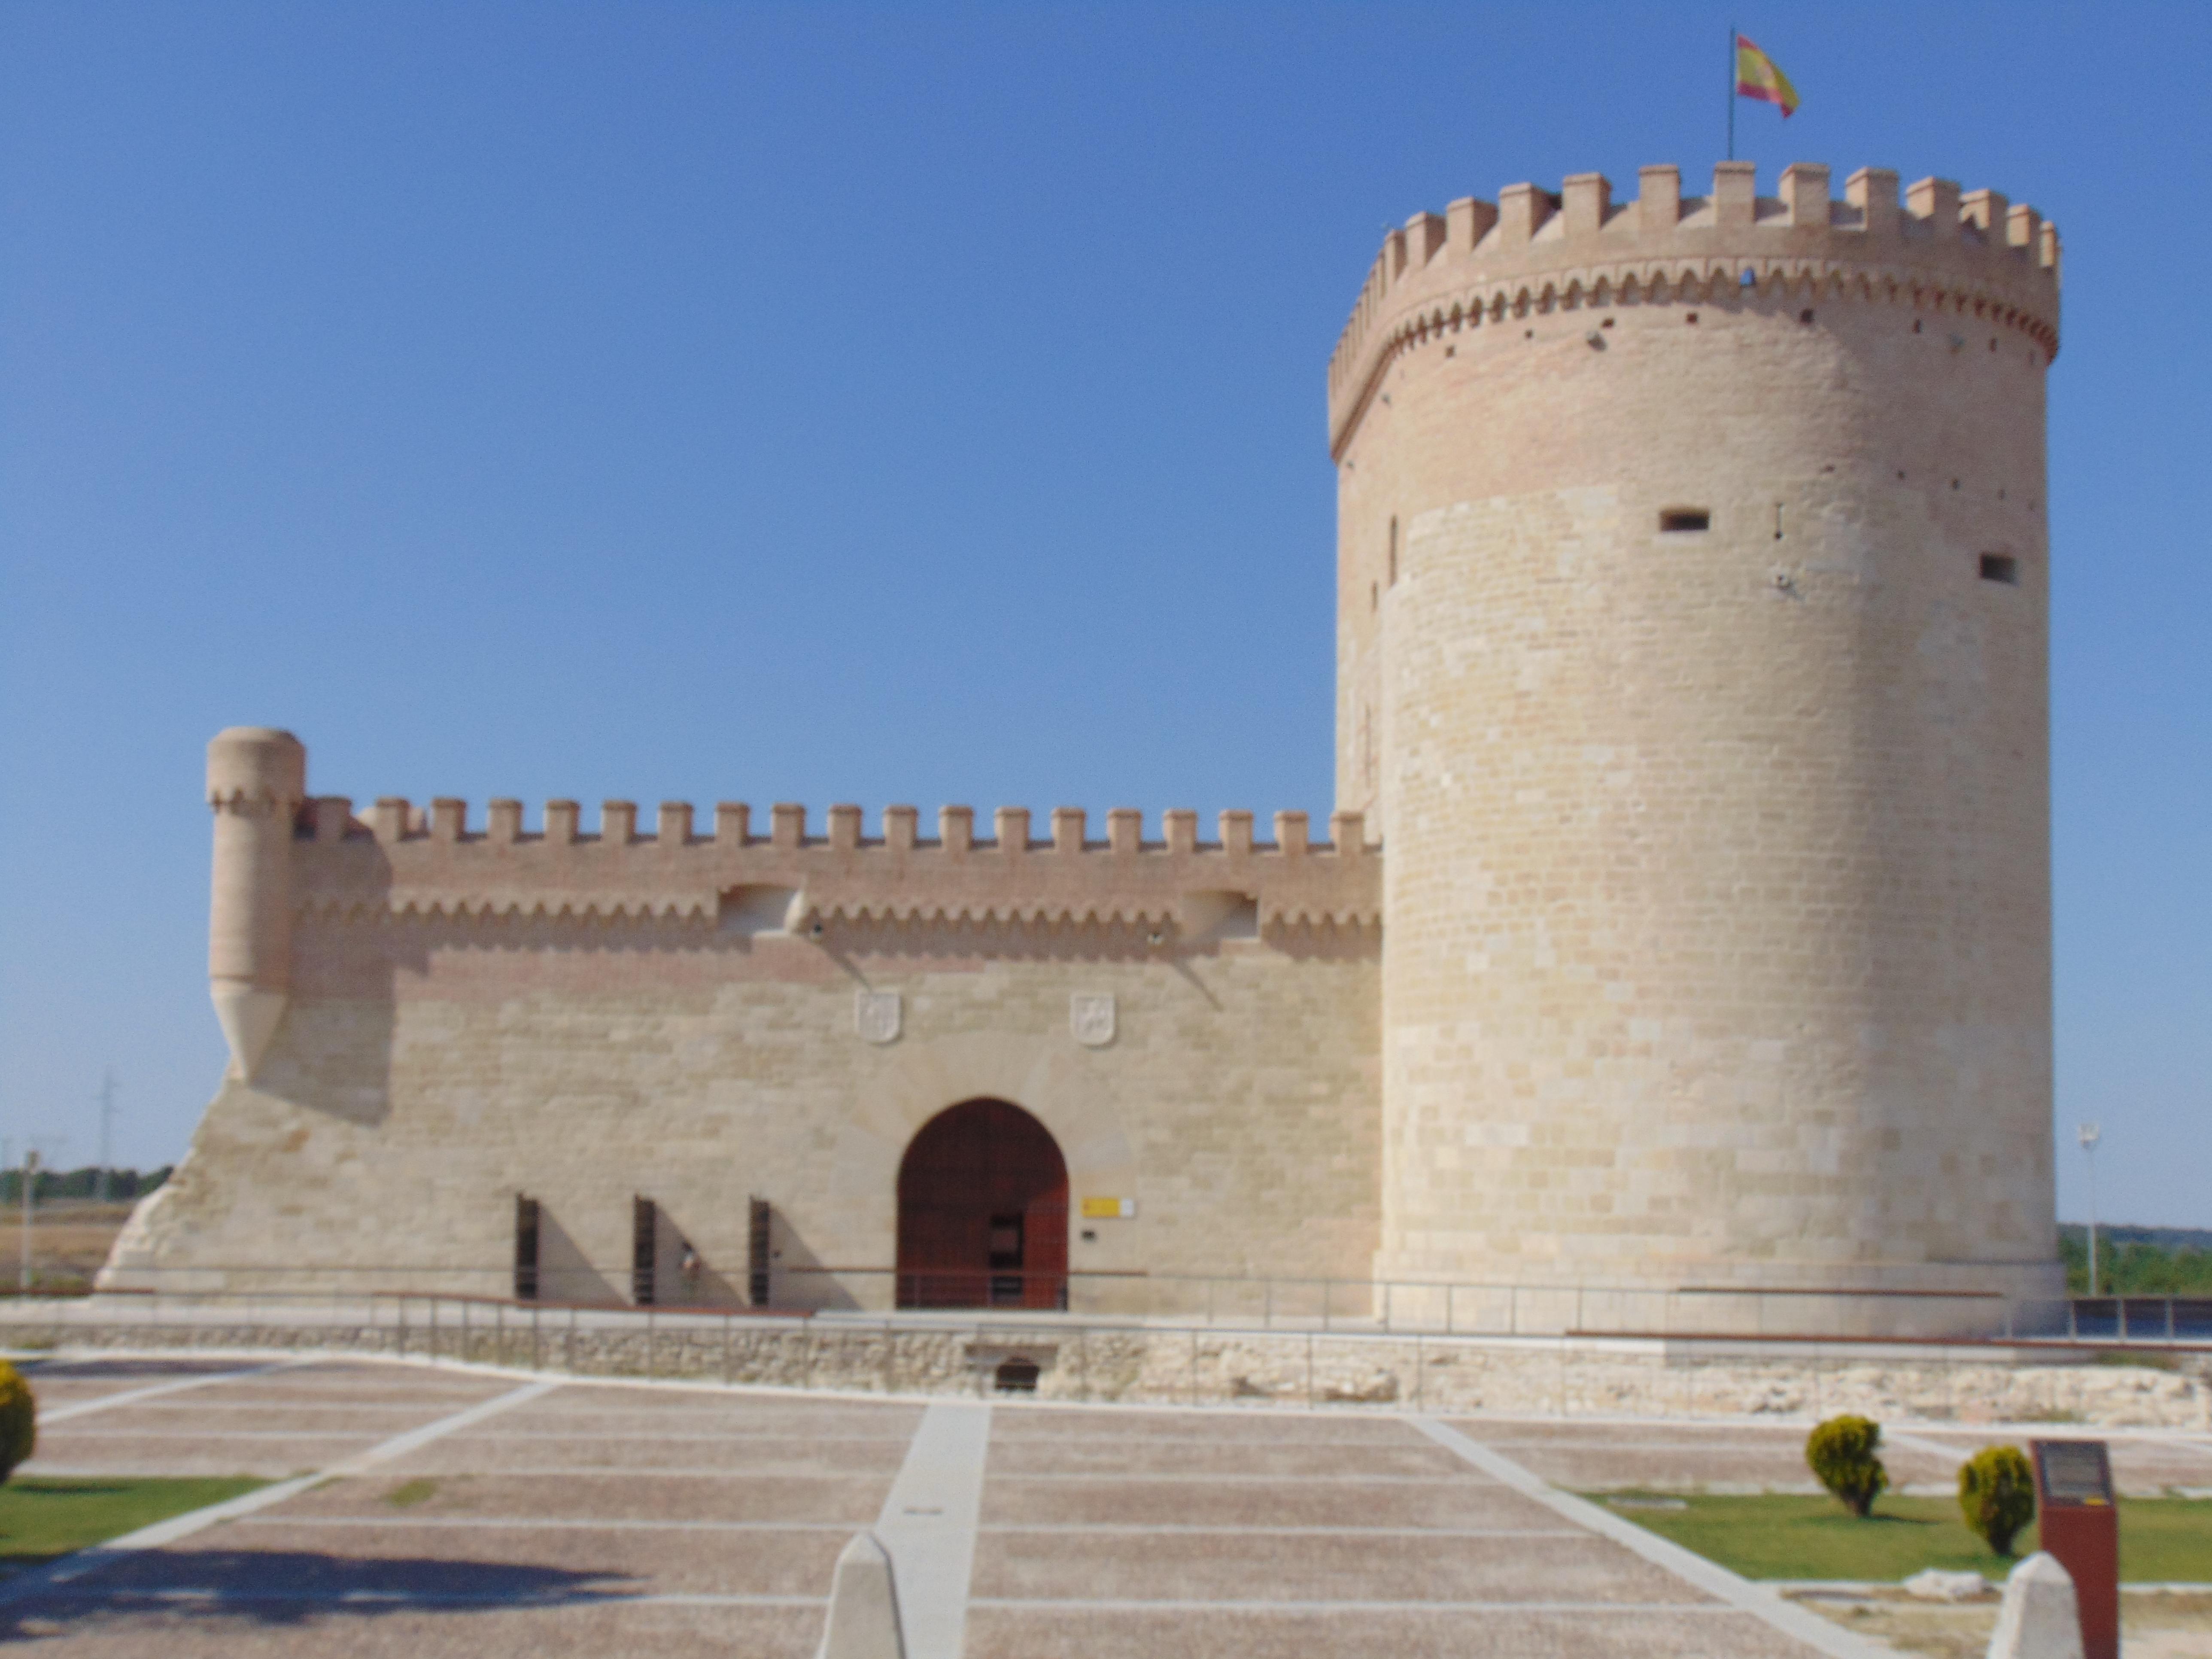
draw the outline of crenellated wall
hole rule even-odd
[[[1435,337],[1557,311],[1720,298],[1750,275],[1761,292],[1918,307],[1992,322],[2057,355],[2060,245],[2056,226],[1993,190],[1961,192],[1956,182],[1930,177],[1911,185],[1902,204],[1894,171],[1863,167],[1848,178],[1844,200],[1832,200],[1829,167],[1801,162],[1784,170],[1778,198],[1757,197],[1753,162],[1719,163],[1710,197],[1683,196],[1677,167],[1643,167],[1636,200],[1615,204],[1610,181],[1597,173],[1571,176],[1556,193],[1527,183],[1506,186],[1495,203],[1462,198],[1442,215],[1424,211],[1387,235],[1328,364],[1331,451],[1339,456],[1396,353]]]
[[[312,831],[295,853],[297,903],[311,915],[418,914],[714,917],[751,890],[788,888],[793,929],[820,920],[1206,926],[1225,894],[1255,904],[1261,927],[1373,927],[1380,918],[1380,855],[1365,845],[1358,814],[1336,814],[1330,842],[1310,842],[1304,812],[1275,814],[1273,842],[1255,842],[1251,812],[1222,812],[1217,842],[1200,842],[1196,812],[1172,809],[1163,815],[1164,841],[1144,842],[1139,810],[1110,811],[1105,840],[1089,840],[1084,810],[1055,809],[1048,838],[1034,838],[1028,809],[1000,808],[988,838],[977,839],[972,808],[944,807],[934,839],[922,839],[915,807],[884,808],[878,837],[866,837],[859,806],[831,806],[823,835],[810,835],[804,805],[777,804],[759,827],[746,804],[719,804],[708,827],[689,804],[662,803],[651,834],[640,835],[633,803],[605,802],[596,836],[583,834],[575,802],[549,802],[538,832],[525,833],[520,802],[492,800],[484,826],[470,830],[465,802],[441,798],[425,813],[396,797],[379,800],[364,823],[344,797],[321,797],[310,805]]]
[[[359,817],[343,797],[307,795],[304,751],[289,734],[244,727],[211,746],[218,975],[243,975],[269,1017],[258,1048],[240,1048],[178,1173],[135,1217],[108,1264],[106,1285],[240,1289],[303,1283],[509,1291],[518,1197],[537,1200],[544,1294],[598,1303],[629,1297],[633,1198],[659,1206],[658,1273],[672,1287],[687,1243],[704,1263],[687,1293],[713,1304],[746,1301],[750,1200],[774,1206],[775,1297],[780,1305],[889,1306],[900,1162],[917,1131],[945,1108],[986,1097],[1023,1106],[1052,1133],[1070,1171],[1072,1305],[1109,1311],[1127,1275],[1163,1273],[1364,1277],[1378,1236],[1376,1008],[1382,858],[1347,814],[1316,843],[1301,813],[1278,814],[1272,843],[1255,842],[1250,813],[1223,813],[1216,842],[1200,842],[1195,812],[1167,811],[1161,841],[1144,841],[1138,811],[1115,810],[1095,842],[1082,811],[1061,808],[1038,840],[1025,811],[1001,808],[983,840],[968,808],[946,808],[927,841],[914,808],[889,807],[870,838],[859,807],[836,805],[811,834],[804,808],[663,805],[643,836],[631,803],[607,802],[588,835],[574,802],[552,801],[530,832],[519,802],[495,799],[474,827],[462,801],[382,799]],[[1130,1213],[1081,1219],[1084,1197],[1128,1201]]]

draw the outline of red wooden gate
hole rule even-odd
[[[1030,1114],[1004,1101],[979,1098],[939,1113],[917,1133],[904,1156],[898,1178],[897,1304],[902,1307],[977,1307],[1064,1308],[1066,1297],[1068,1182],[1064,1160],[1049,1132]]]

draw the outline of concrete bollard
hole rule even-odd
[[[2083,1644],[2075,1590],[2069,1573],[2055,1557],[2039,1551],[2020,1562],[2007,1577],[2000,1614],[1987,1651],[1987,1659],[2083,1659]]]
[[[817,1659],[906,1659],[892,1565],[883,1546],[868,1532],[854,1535],[842,1553],[836,1565],[827,1619]]]

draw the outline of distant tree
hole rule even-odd
[[[2100,1230],[2099,1267],[2101,1294],[2132,1296],[2212,1296],[2212,1250],[2125,1237],[2122,1230]],[[2086,1230],[2070,1225],[2061,1229],[2060,1245],[2071,1295],[2088,1295]]]
[[[99,1170],[96,1165],[69,1171],[40,1170],[33,1189],[34,1204],[42,1204],[58,1200],[91,1200],[97,1195]],[[131,1169],[111,1170],[111,1197],[118,1200],[135,1200],[160,1188],[172,1172],[173,1166],[165,1165],[143,1173]],[[0,1206],[20,1206],[23,1194],[21,1169],[0,1170]]]

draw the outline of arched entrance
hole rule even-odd
[[[922,1308],[991,1306],[1057,1310],[1066,1305],[1068,1180],[1064,1159],[1050,1133],[1030,1114],[1002,1100],[975,1098],[940,1112],[917,1133],[903,1157],[898,1176],[897,1306]]]

